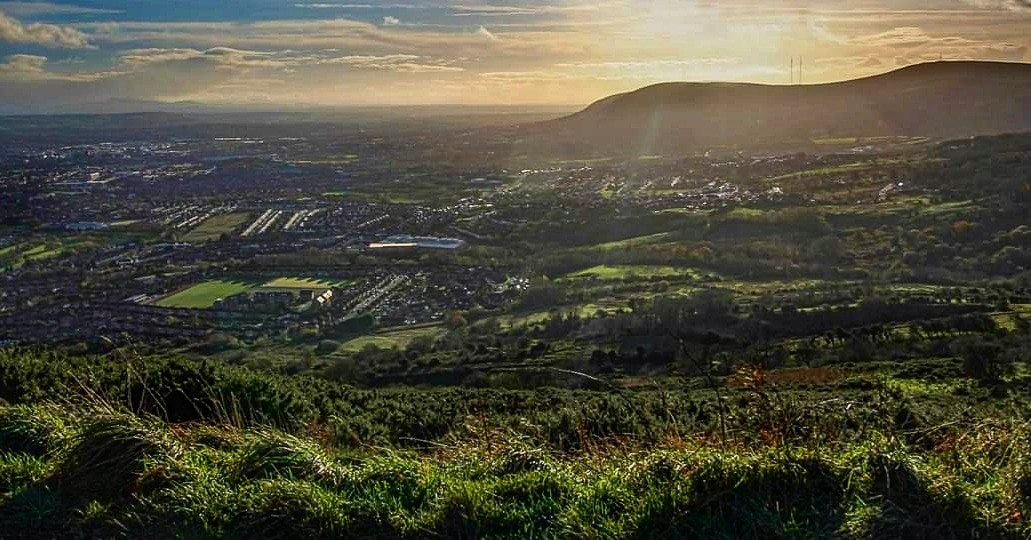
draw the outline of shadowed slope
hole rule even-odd
[[[576,114],[537,126],[541,133],[569,149],[595,148],[636,153],[704,149],[721,146],[774,146],[821,137],[910,135],[915,136],[955,137],[1031,130],[1031,64],[984,62],[938,62],[912,66],[878,76],[830,84],[786,86],[734,83],[663,83],[602,99]]]

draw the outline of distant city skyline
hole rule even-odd
[[[329,106],[412,104],[584,104],[609,94],[669,80],[732,81],[785,84],[798,79],[798,57],[804,58],[806,84],[866,76],[923,61],[964,59],[1014,61],[1031,60],[1031,3],[1027,0],[696,0],[498,0],[492,1],[356,0],[311,2],[282,0],[172,1],[82,0],[71,2],[0,1],[0,99],[6,112],[116,100],[194,101],[216,105]]]

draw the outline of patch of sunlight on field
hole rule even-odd
[[[235,279],[213,280],[199,283],[171,294],[157,301],[156,305],[163,307],[198,309],[204,309],[212,307],[216,300],[226,298],[233,295],[258,289],[267,290],[314,289],[341,288],[351,286],[356,282],[349,280],[322,279],[306,277],[283,276],[264,282]]]
[[[671,235],[667,232],[663,232],[654,234],[630,238],[622,240],[598,244],[594,247],[601,249],[622,249],[636,246],[653,244],[662,242]]]
[[[310,289],[333,288],[342,288],[350,286],[355,283],[350,280],[332,280],[312,278],[296,277],[280,277],[264,283],[260,288],[267,289]]]
[[[608,301],[603,300],[597,302],[575,305],[562,306],[550,309],[518,314],[500,316],[495,318],[502,328],[510,328],[522,326],[531,326],[541,323],[550,317],[552,313],[560,313],[564,314],[574,312],[583,317],[593,317],[600,311],[610,314],[623,310],[629,309],[627,303],[616,300]]]
[[[205,242],[218,239],[223,234],[231,233],[238,227],[248,221],[251,216],[248,212],[240,212],[214,216],[206,220],[188,233],[183,237],[183,241],[193,243]]]
[[[257,285],[251,282],[214,280],[197,284],[165,297],[158,301],[156,305],[163,307],[198,309],[210,308],[218,299],[227,297],[254,289]]]
[[[403,349],[416,339],[424,336],[434,338],[442,334],[444,330],[442,326],[423,326],[418,328],[394,330],[376,334],[358,337],[343,343],[338,351],[345,352],[357,352],[370,345],[383,349],[390,349],[394,348]]]
[[[956,390],[970,383],[964,380],[952,380],[945,382],[939,382],[925,381],[914,379],[903,379],[893,378],[888,380],[887,384],[888,386],[899,390],[908,396],[944,396],[954,394]]]
[[[623,279],[634,277],[643,278],[688,276],[697,277],[697,272],[689,268],[679,268],[671,266],[621,265],[599,265],[568,274],[564,278]]]
[[[850,145],[855,144],[860,140],[856,137],[842,137],[840,138],[833,138],[813,139],[812,142],[817,145]]]
[[[848,173],[863,171],[886,165],[899,163],[899,160],[879,160],[877,161],[857,162],[853,163],[795,172],[770,178],[771,181],[784,180],[793,178]]]

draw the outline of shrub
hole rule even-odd
[[[74,493],[92,494],[98,496],[121,496],[129,493],[144,471],[147,460],[176,459],[184,452],[184,446],[181,440],[163,424],[151,418],[140,418],[132,415],[103,412],[98,416],[88,421],[74,437],[55,474],[55,480],[61,488]]]

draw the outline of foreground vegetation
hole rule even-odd
[[[466,389],[359,389],[318,379],[272,375],[208,362],[146,358],[68,358],[49,353],[7,352],[0,357],[0,516],[5,535],[38,537],[80,531],[83,536],[284,537],[313,536],[406,537],[564,537],[613,538],[695,537],[1023,537],[1031,533],[1031,428],[1026,385],[1020,383],[966,384],[947,397],[945,383],[924,394],[889,381],[837,386],[832,397],[804,381],[786,384],[757,367],[722,381],[722,393],[689,385],[675,392],[541,389],[532,392]]]
[[[0,408],[0,518],[8,535],[45,535],[77,530],[88,536],[284,537],[319,536],[401,537],[532,537],[647,538],[677,536],[716,538],[792,536],[813,537],[1019,537],[1031,533],[1025,518],[1031,510],[1031,431],[1027,426],[985,425],[966,433],[907,439],[875,432],[860,442],[829,446],[756,444],[740,440],[722,447],[704,438],[670,439],[643,452],[632,441],[595,447],[575,455],[553,453],[506,433],[485,433],[478,439],[442,443],[425,453],[368,447],[346,450],[324,444],[311,435],[297,436],[269,429],[241,429],[227,425],[175,424],[106,409],[85,411],[49,405]]]

